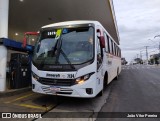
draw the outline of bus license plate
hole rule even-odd
[[[50,88],[51,92],[55,94],[55,93],[60,91],[60,88],[59,87],[51,86]]]

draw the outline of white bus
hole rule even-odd
[[[42,27],[39,34],[39,38],[35,46],[34,51],[32,63],[32,90],[37,93],[65,96],[74,97],[80,97],[87,98],[94,97],[98,94],[102,95],[104,87],[120,74],[121,70],[121,50],[110,35],[98,21],[71,21],[67,22],[56,23]]]

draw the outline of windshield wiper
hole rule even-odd
[[[74,64],[73,66],[71,62],[63,51],[64,50],[60,49],[60,53],[62,53],[62,54],[70,66],[74,69],[76,69],[74,66]]]
[[[70,66],[71,68],[75,70],[76,68],[75,69],[74,64],[73,66],[71,62],[63,51],[61,47],[62,47],[62,39],[59,39],[58,47],[59,46],[57,49],[56,63],[58,63],[59,57],[61,52],[62,54]]]

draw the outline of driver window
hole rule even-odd
[[[100,45],[100,41],[98,37],[97,38],[97,68],[98,70],[101,65],[102,63],[102,53]]]

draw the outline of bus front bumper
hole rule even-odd
[[[95,82],[97,81],[87,81],[83,83],[85,84],[79,84],[67,87],[63,86],[56,86],[44,85],[33,79],[35,78],[32,78],[32,79],[32,91],[38,93],[52,95],[62,96],[73,97],[89,98],[95,97],[97,95],[96,91],[95,84],[92,83]]]

